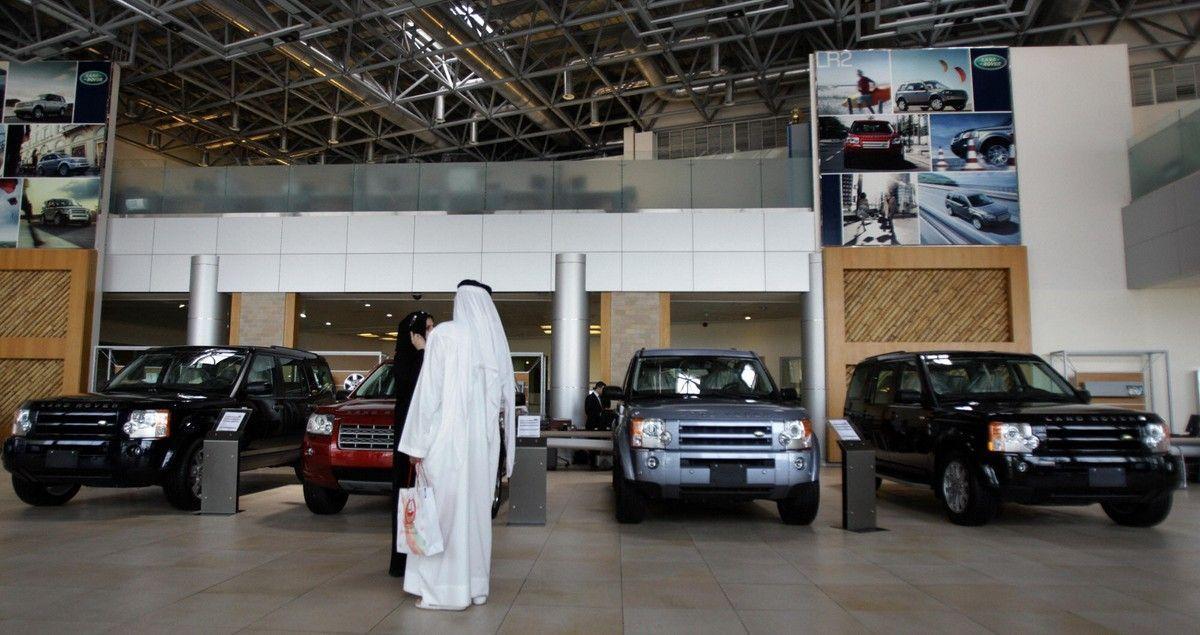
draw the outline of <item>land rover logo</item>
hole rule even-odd
[[[1007,59],[1003,56],[996,54],[984,54],[974,59],[973,65],[980,70],[1000,70],[1006,67],[1007,63]]]
[[[79,81],[85,85],[96,86],[104,84],[108,81],[108,74],[99,70],[89,70],[79,75]]]

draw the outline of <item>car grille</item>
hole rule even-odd
[[[888,148],[890,144],[887,142],[863,142],[862,146],[865,148],[878,149]]]
[[[350,450],[393,450],[393,428],[389,425],[340,424],[338,438],[338,448]]]
[[[727,423],[688,423],[679,423],[679,446],[684,447],[720,446],[725,447],[749,447],[770,448],[773,442],[772,427],[770,423],[754,424],[747,424],[743,422]]]
[[[107,410],[87,410],[73,411],[51,410],[37,410],[33,430],[36,436],[47,438],[82,438],[113,437],[119,429],[119,412]]]
[[[1141,439],[1141,428],[1145,418],[1139,415],[1115,415],[1050,417],[1043,422],[1046,436],[1039,449],[1039,453],[1048,454],[1093,455],[1112,455],[1145,454],[1147,450]]]
[[[680,461],[680,468],[698,468],[711,469],[716,466],[721,465],[735,465],[747,468],[768,468],[773,469],[775,466],[775,458],[757,459],[735,458],[682,458]]]

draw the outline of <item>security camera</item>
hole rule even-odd
[[[412,293],[412,298],[417,301],[421,300],[423,298],[423,294],[419,293]]]

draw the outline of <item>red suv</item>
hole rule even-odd
[[[853,121],[843,145],[844,167],[850,168],[864,158],[883,159],[898,162],[903,160],[903,143],[901,135],[890,122],[870,119]]]
[[[301,450],[304,500],[314,514],[337,514],[344,508],[350,494],[390,495],[392,488],[392,456],[396,443],[393,437],[393,422],[395,405],[395,389],[392,371],[392,361],[388,361],[376,367],[343,402],[320,407],[309,417]],[[501,483],[505,465],[505,453],[502,445],[491,516],[496,516],[506,492]]]

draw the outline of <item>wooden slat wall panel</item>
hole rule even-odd
[[[76,394],[86,391],[95,279],[96,251],[80,249],[0,249],[0,439],[11,433],[11,415],[19,404],[27,399],[60,394]]]
[[[1008,309],[1009,301],[1008,271],[1004,269],[853,269],[844,272],[846,340],[852,342],[1006,342],[1012,339],[1012,325]]]
[[[0,337],[46,337],[61,338],[67,333],[70,271],[62,270],[36,271],[0,270],[0,327]]]
[[[824,265],[826,324],[827,414],[831,418],[841,418],[847,387],[854,365],[866,357],[898,350],[914,351],[944,349],[1029,352],[1031,345],[1027,261],[1024,247],[884,247],[878,248],[824,248]],[[826,449],[831,460],[841,459],[836,450],[836,435],[829,429]]]

